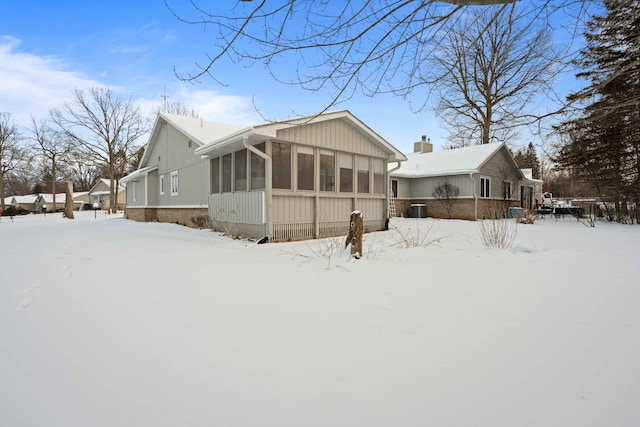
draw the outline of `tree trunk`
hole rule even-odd
[[[350,218],[350,224],[349,233],[346,239],[345,244],[345,248],[351,244],[351,255],[358,259],[362,256],[362,245],[363,223],[363,216],[361,212],[357,211],[352,211]]]
[[[56,165],[55,158],[52,158],[52,212],[56,213]]]
[[[113,213],[117,213],[118,203],[119,183],[119,179],[117,179],[116,178],[114,188],[115,186],[115,192],[114,197],[115,199],[112,211]]]
[[[2,169],[2,165],[0,163],[0,207],[4,212],[5,208],[5,203],[4,198],[5,200],[4,187],[4,174]]]
[[[73,183],[69,181],[67,182],[66,183],[66,194],[65,205],[64,216],[69,219],[74,219],[73,208]]]

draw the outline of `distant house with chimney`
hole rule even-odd
[[[393,197],[397,214],[403,216],[426,216],[440,218],[450,218],[473,220],[504,214],[509,207],[521,207],[525,209],[533,209],[535,205],[536,189],[540,185],[538,181],[526,177],[518,167],[505,143],[494,143],[433,152],[433,146],[424,135],[421,141],[414,143],[414,152],[407,155],[407,161],[403,162],[397,167],[389,170]]]

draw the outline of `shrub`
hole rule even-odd
[[[2,212],[2,216],[14,216],[25,215],[29,214],[29,211],[22,208],[23,207],[10,205],[5,207],[7,208]]]
[[[517,234],[517,222],[511,219],[486,219],[479,222],[479,233],[482,243],[486,248],[501,249],[510,249]]]

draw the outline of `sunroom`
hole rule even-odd
[[[348,230],[351,211],[358,210],[363,213],[365,231],[383,230],[387,224],[388,212],[387,194],[388,190],[387,163],[403,161],[405,156],[347,112],[341,112],[333,117],[321,116],[322,120],[309,120],[302,122],[281,122],[247,128],[197,149],[194,153],[210,159],[210,194],[208,202],[210,220],[215,227],[228,233],[257,239],[265,237],[273,241],[284,241],[326,237],[343,234]]]

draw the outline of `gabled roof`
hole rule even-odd
[[[336,111],[301,117],[294,119],[265,123],[240,129],[236,131],[223,136],[207,144],[196,149],[193,153],[205,156],[213,151],[220,155],[241,148],[242,143],[245,139],[249,144],[261,142],[267,139],[275,138],[278,130],[298,126],[337,119],[343,120],[353,126],[377,144],[383,147],[386,151],[390,153],[389,160],[394,161],[404,161],[406,158],[403,153],[398,150],[347,110]]]
[[[40,193],[36,199],[36,202],[54,203],[53,202],[53,195],[50,193]],[[62,204],[66,202],[66,193],[56,193],[55,198],[56,196],[56,204]],[[72,193],[72,199],[73,203],[82,203],[79,201],[73,200],[74,195]]]
[[[110,179],[100,178],[88,192],[90,194],[99,194],[104,193],[104,191],[98,192],[96,190],[97,187],[101,184],[105,185],[108,188],[110,188]],[[118,181],[118,188],[119,186],[118,192],[121,192],[126,190],[127,189],[123,186],[121,184],[122,180]]]
[[[151,151],[151,146],[157,139],[161,130],[165,123],[169,124],[189,138],[198,147],[207,144],[224,136],[242,129],[238,126],[207,121],[200,118],[196,118],[166,113],[159,113],[157,117],[142,158],[140,163],[140,167],[144,167],[147,163]]]
[[[422,153],[412,153],[407,155],[407,161],[402,163],[400,168],[392,173],[393,176],[412,178],[453,175],[478,172],[483,165],[496,153],[506,145],[501,142],[466,147],[436,152]]]
[[[34,194],[30,194],[32,195],[17,196],[13,196],[8,198],[8,199],[12,199],[15,200],[15,203],[24,204],[34,203],[38,195]],[[5,203],[7,203],[7,198],[6,197],[5,199]]]

